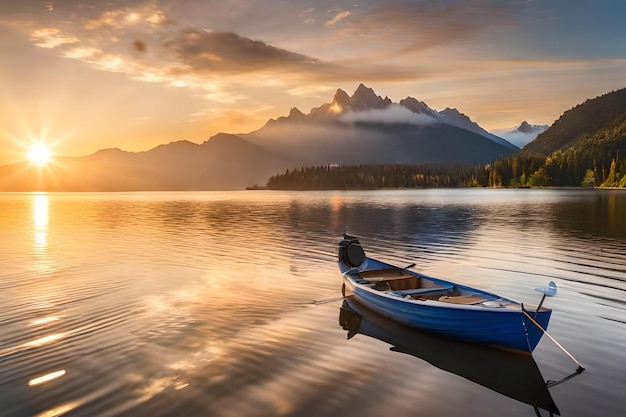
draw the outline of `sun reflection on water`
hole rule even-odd
[[[30,348],[34,347],[38,347],[52,343],[53,343],[65,337],[65,333],[59,333],[55,334],[49,335],[28,342],[23,345],[25,347]]]
[[[34,416],[36,417],[57,417],[67,413],[79,406],[81,403],[77,401],[76,402],[72,402],[61,405],[45,411]]]
[[[20,344],[16,346],[10,347],[0,350],[0,363],[5,358],[11,355],[22,352],[28,350],[42,347],[56,342],[66,337],[67,333],[58,333],[45,336]]]
[[[66,370],[59,370],[31,379],[28,383],[28,385],[32,387],[44,384],[56,379],[60,378],[66,374]]]
[[[33,213],[34,235],[34,245],[36,250],[40,251],[46,249],[48,244],[48,224],[49,220],[48,209],[48,194],[35,194],[33,201]]]
[[[32,321],[31,320],[31,325],[36,326],[47,324],[53,322],[60,320],[60,318],[55,316],[49,316],[40,319],[36,319]]]

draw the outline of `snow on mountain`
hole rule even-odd
[[[494,133],[521,148],[532,141],[541,133],[547,130],[549,126],[547,125],[538,125],[530,124],[526,121],[524,121],[518,126],[511,129],[503,129],[494,131]]]

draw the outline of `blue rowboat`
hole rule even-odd
[[[542,306],[543,300],[538,307],[524,307],[521,303],[492,293],[442,279],[432,277],[401,267],[396,266],[367,257],[357,237],[345,234],[339,244],[338,261],[343,278],[342,292],[344,296],[352,295],[355,300],[384,316],[399,323],[446,337],[520,351],[532,352],[547,329],[552,310]],[[551,282],[549,287],[539,290],[550,296],[556,294],[556,286]]]

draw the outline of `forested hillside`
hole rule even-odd
[[[562,116],[550,126],[548,130],[539,135],[536,139],[524,147],[521,153],[525,156],[535,155],[546,157],[559,150],[565,150],[577,144],[579,141],[594,135],[599,131],[623,121],[624,115],[626,115],[626,87],[586,101],[564,112]]]
[[[501,159],[494,163],[489,185],[496,186],[587,186],[626,187],[626,89],[622,89],[585,102],[564,113],[559,120],[516,155]]]
[[[489,171],[485,167],[470,165],[431,164],[407,165],[390,164],[385,165],[322,166],[289,170],[282,174],[271,177],[267,184],[267,188],[277,190],[285,189],[308,190],[374,189],[389,188],[421,188],[483,186],[488,185]]]

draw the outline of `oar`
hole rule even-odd
[[[521,307],[523,314],[536,326],[551,340],[565,353],[576,363],[579,367],[576,372],[581,374],[585,369],[576,359],[572,354],[571,354],[542,327],[524,308],[522,303]]]
[[[328,303],[342,300],[344,299],[343,295],[342,297],[338,297],[334,298],[319,300],[315,300],[300,302],[293,302],[289,304],[296,305],[316,305]]]
[[[405,267],[400,269],[401,268],[398,268],[402,271],[406,271],[404,270],[410,269],[416,266],[416,263],[412,263],[410,264]]]
[[[554,381],[550,380],[546,382],[546,388],[550,388],[565,382],[569,380],[582,373],[582,371],[576,370],[576,371],[569,375],[561,379],[562,380]]]

